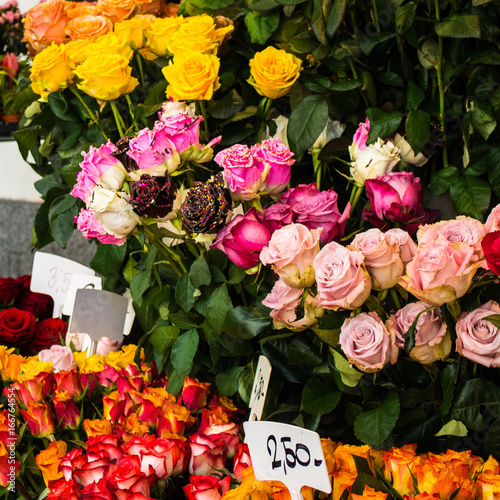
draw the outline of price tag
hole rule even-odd
[[[320,439],[317,433],[291,425],[272,422],[244,422],[245,440],[248,445],[255,475],[258,480],[271,480],[283,482],[288,489],[293,500],[302,500],[301,488],[305,485],[329,494],[332,490]]]
[[[272,367],[270,362],[266,356],[261,355],[259,359],[249,404],[250,411],[249,421],[260,420],[261,418],[264,405],[267,393]]]
[[[89,335],[92,341],[91,349],[86,350],[88,356],[93,354],[98,341],[103,337],[107,337],[121,342],[123,339],[123,334],[129,299],[120,295],[111,292],[86,288],[77,290],[75,297],[75,302],[68,329],[68,333],[85,333]]]
[[[40,251],[35,253],[34,257],[31,283],[30,287],[31,291],[49,295],[53,298],[54,304],[53,317],[60,317],[62,313],[62,309],[74,274],[82,274],[90,276],[95,276],[95,272],[91,269],[83,265],[66,258]]]
[[[66,297],[62,311],[63,315],[71,316],[74,308],[74,304],[77,290],[80,289],[84,289],[88,288],[92,289],[101,290],[102,288],[102,280],[100,277],[87,275],[78,273],[73,275],[71,281]]]
[[[128,299],[128,303],[127,310],[124,327],[123,334],[124,336],[129,335],[135,318],[135,311],[133,307],[133,302],[131,294],[129,289],[126,289],[125,293],[122,295]]]

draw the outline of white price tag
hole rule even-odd
[[[298,500],[302,498],[301,489],[305,485],[329,494],[332,490],[319,435],[315,432],[290,425],[272,422],[244,422],[245,441],[248,445],[255,475],[258,480],[271,480],[283,482],[288,489],[293,500]]]
[[[129,335],[135,318],[135,310],[134,310],[132,297],[129,289],[126,289],[125,293],[122,295],[128,299],[128,304],[123,333],[124,337],[125,336]]]
[[[261,419],[263,409],[267,393],[272,367],[270,362],[266,356],[260,355],[257,367],[249,405],[251,412],[249,417],[249,421],[257,420]]]
[[[95,272],[91,269],[83,265],[66,258],[40,251],[35,253],[34,257],[31,283],[30,287],[31,291],[49,295],[53,298],[54,304],[53,317],[60,317],[71,282],[73,274],[82,274],[90,276],[95,276]]]
[[[98,290],[102,290],[102,278],[95,276],[91,276],[83,274],[73,274],[71,281],[66,297],[62,311],[63,315],[71,316],[74,306],[75,299],[77,290],[89,288]]]

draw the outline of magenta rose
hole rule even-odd
[[[349,152],[352,160],[355,161],[360,151],[362,151],[367,148],[367,144],[366,144],[368,137],[370,126],[370,122],[368,118],[366,118],[365,122],[360,123],[353,137],[353,141],[349,148]]]
[[[225,445],[223,440],[215,439],[196,433],[189,436],[188,440],[191,448],[191,457],[189,463],[189,473],[197,475],[207,475],[214,471],[212,469],[219,469],[225,467],[226,462]]]
[[[269,194],[276,194],[282,192],[290,180],[291,174],[291,167],[295,161],[292,157],[294,155],[287,146],[282,143],[278,138],[272,138],[263,141],[261,144],[254,145],[250,150],[253,155],[256,163],[262,165],[262,171],[267,172],[260,190]]]
[[[369,313],[362,313],[352,318],[346,319],[341,328],[339,339],[339,343],[344,353],[350,362],[356,365],[360,370],[370,373],[381,370],[388,362],[395,363],[397,360],[397,349],[394,338],[387,329],[382,321],[374,311]]]
[[[126,238],[119,238],[107,232],[104,228],[101,223],[96,220],[94,210],[90,209],[84,209],[82,208],[79,214],[75,219],[75,223],[77,224],[77,229],[81,231],[84,237],[87,239],[97,238],[102,244],[109,244],[122,245],[125,241]]]
[[[457,321],[456,328],[457,337],[456,346],[457,352],[461,355],[475,362],[488,367],[500,367],[500,329],[491,322],[487,320],[488,316],[500,314],[500,307],[498,303],[493,301],[489,301],[475,310],[468,313],[462,313]]]
[[[432,222],[438,217],[440,211],[425,211],[422,204],[423,191],[419,178],[415,178],[411,172],[392,172],[385,175],[371,179],[367,179],[365,183],[366,193],[370,201],[370,210],[364,210],[362,216],[376,227],[383,229],[396,223],[410,233],[414,233],[421,224]]]
[[[27,345],[35,332],[36,324],[35,316],[32,313],[15,308],[11,308],[0,311],[0,342],[15,346]]]
[[[276,203],[264,209],[264,219],[271,230],[273,232],[282,227],[286,225],[290,224],[294,222],[294,214],[291,209],[290,205],[282,203]]]
[[[261,162],[256,161],[251,149],[244,145],[236,144],[220,152],[215,156],[214,161],[223,169],[223,175],[234,198],[241,200],[251,200],[259,197],[258,193],[261,189],[265,175],[264,169],[265,165]]]
[[[163,125],[167,134],[174,144],[178,152],[181,153],[192,145],[199,145],[199,127],[204,118],[195,116],[186,105],[182,103],[176,103],[175,109],[168,109],[170,103],[165,103],[164,108],[159,114],[159,120]]]
[[[500,276],[500,230],[488,233],[483,239],[481,243],[484,256],[486,263],[488,268],[496,274]]]
[[[262,216],[253,207],[243,215],[240,214],[235,217],[221,230],[217,234],[216,240],[212,243],[211,248],[215,248],[223,251],[234,264],[244,269],[248,269],[257,265],[259,261],[259,255],[261,251],[268,243],[271,237],[271,232],[267,226],[262,221]]]
[[[318,295],[316,306],[335,310],[340,308],[347,309],[354,309],[362,305],[371,293],[372,281],[365,267],[363,254],[357,250],[349,249],[335,242],[330,242],[319,252],[314,261],[314,265]]]
[[[423,364],[430,364],[436,361],[446,359],[450,353],[451,349],[451,338],[446,325],[438,308],[424,312],[432,306],[423,302],[409,303],[390,317],[386,324],[389,331],[395,335],[395,342],[398,348],[404,348],[406,334],[418,316],[415,332],[415,344],[410,353],[411,358]]]
[[[229,491],[231,479],[231,477],[227,476],[222,479],[220,479],[214,476],[206,475],[194,475],[189,478],[190,483],[182,488],[188,500],[219,500],[225,492]]]
[[[296,205],[308,199],[316,196],[319,192],[316,182],[310,184],[301,184],[294,188],[289,189],[283,193],[281,195],[279,198],[280,202],[292,206]]]
[[[311,286],[314,282],[314,274],[313,261],[319,250],[319,244],[320,230],[310,230],[305,226],[301,224],[290,224],[279,229],[273,233],[268,245],[263,248],[260,255],[261,262],[265,265],[270,265],[275,272],[286,284],[295,288],[306,288]]]

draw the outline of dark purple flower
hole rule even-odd
[[[167,217],[172,211],[177,195],[177,187],[171,183],[168,177],[161,176],[161,177],[144,174],[140,177],[140,181],[130,182],[130,198],[129,202],[134,208],[139,215],[159,219]]]

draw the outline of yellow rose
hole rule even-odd
[[[152,23],[156,19],[152,16],[148,15],[137,15],[130,19],[119,22],[114,25],[114,31],[115,35],[124,40],[134,50],[142,49],[145,43],[146,33]]]
[[[98,373],[104,369],[104,364],[101,356],[95,355],[88,357],[87,358],[86,351],[80,352],[76,351],[73,353],[76,364],[77,363],[80,373],[90,373],[88,372]]]
[[[205,13],[203,15],[191,17],[184,19],[168,46],[169,51],[175,55],[183,54],[190,51],[200,52],[210,54],[216,54],[218,48],[227,33],[231,32],[234,28],[231,24],[223,28],[217,29],[213,18]]]
[[[148,46],[152,52],[158,56],[165,56],[169,54],[168,50],[168,46],[174,34],[178,29],[183,18],[181,17],[168,17],[166,18],[156,18],[151,24],[146,34]]]
[[[116,23],[130,16],[135,7],[135,3],[134,0],[98,0],[98,4],[103,14],[107,17],[114,23]]]
[[[100,420],[100,419],[93,420],[85,419],[83,422],[84,427],[88,437],[111,434],[113,429],[113,424],[109,421],[104,419]]]
[[[30,77],[32,84],[32,88],[35,93],[40,94],[45,102],[50,93],[66,88],[71,83],[70,75],[71,71],[67,63],[66,54],[66,46],[63,44],[59,45],[52,43],[53,44],[34,56]]]
[[[130,93],[138,84],[138,80],[131,76],[131,69],[127,58],[116,54],[99,54],[90,57],[74,71],[79,80],[77,87],[89,95],[97,99],[105,101],[116,99],[122,95]]]
[[[38,374],[43,373],[53,373],[53,365],[52,361],[48,362],[44,361],[31,360],[27,363],[23,364],[21,368],[22,372],[18,377],[18,381],[22,383],[35,378]]]
[[[63,473],[58,470],[61,459],[67,453],[67,444],[63,441],[54,441],[49,444],[48,448],[40,452],[35,458],[37,466],[41,470],[45,484],[47,487],[50,481],[54,481],[63,478]]]
[[[132,344],[124,346],[118,351],[112,351],[105,356],[104,362],[115,368],[126,368],[130,364],[134,364],[134,358],[137,350],[137,346]],[[141,359],[143,359],[143,353],[141,349]]]
[[[250,60],[250,70],[251,76],[248,81],[256,90],[261,95],[273,99],[281,97],[289,92],[292,86],[299,77],[302,66],[302,61],[292,54],[288,53],[283,50],[279,50],[271,46],[264,50],[255,54],[254,58]]]
[[[173,64],[167,66],[162,69],[164,75],[169,84],[166,91],[167,97],[171,97],[176,101],[207,100],[211,99],[214,91],[218,89],[220,85],[218,74],[220,62],[217,56],[195,52],[189,52],[179,56],[174,56]]]

